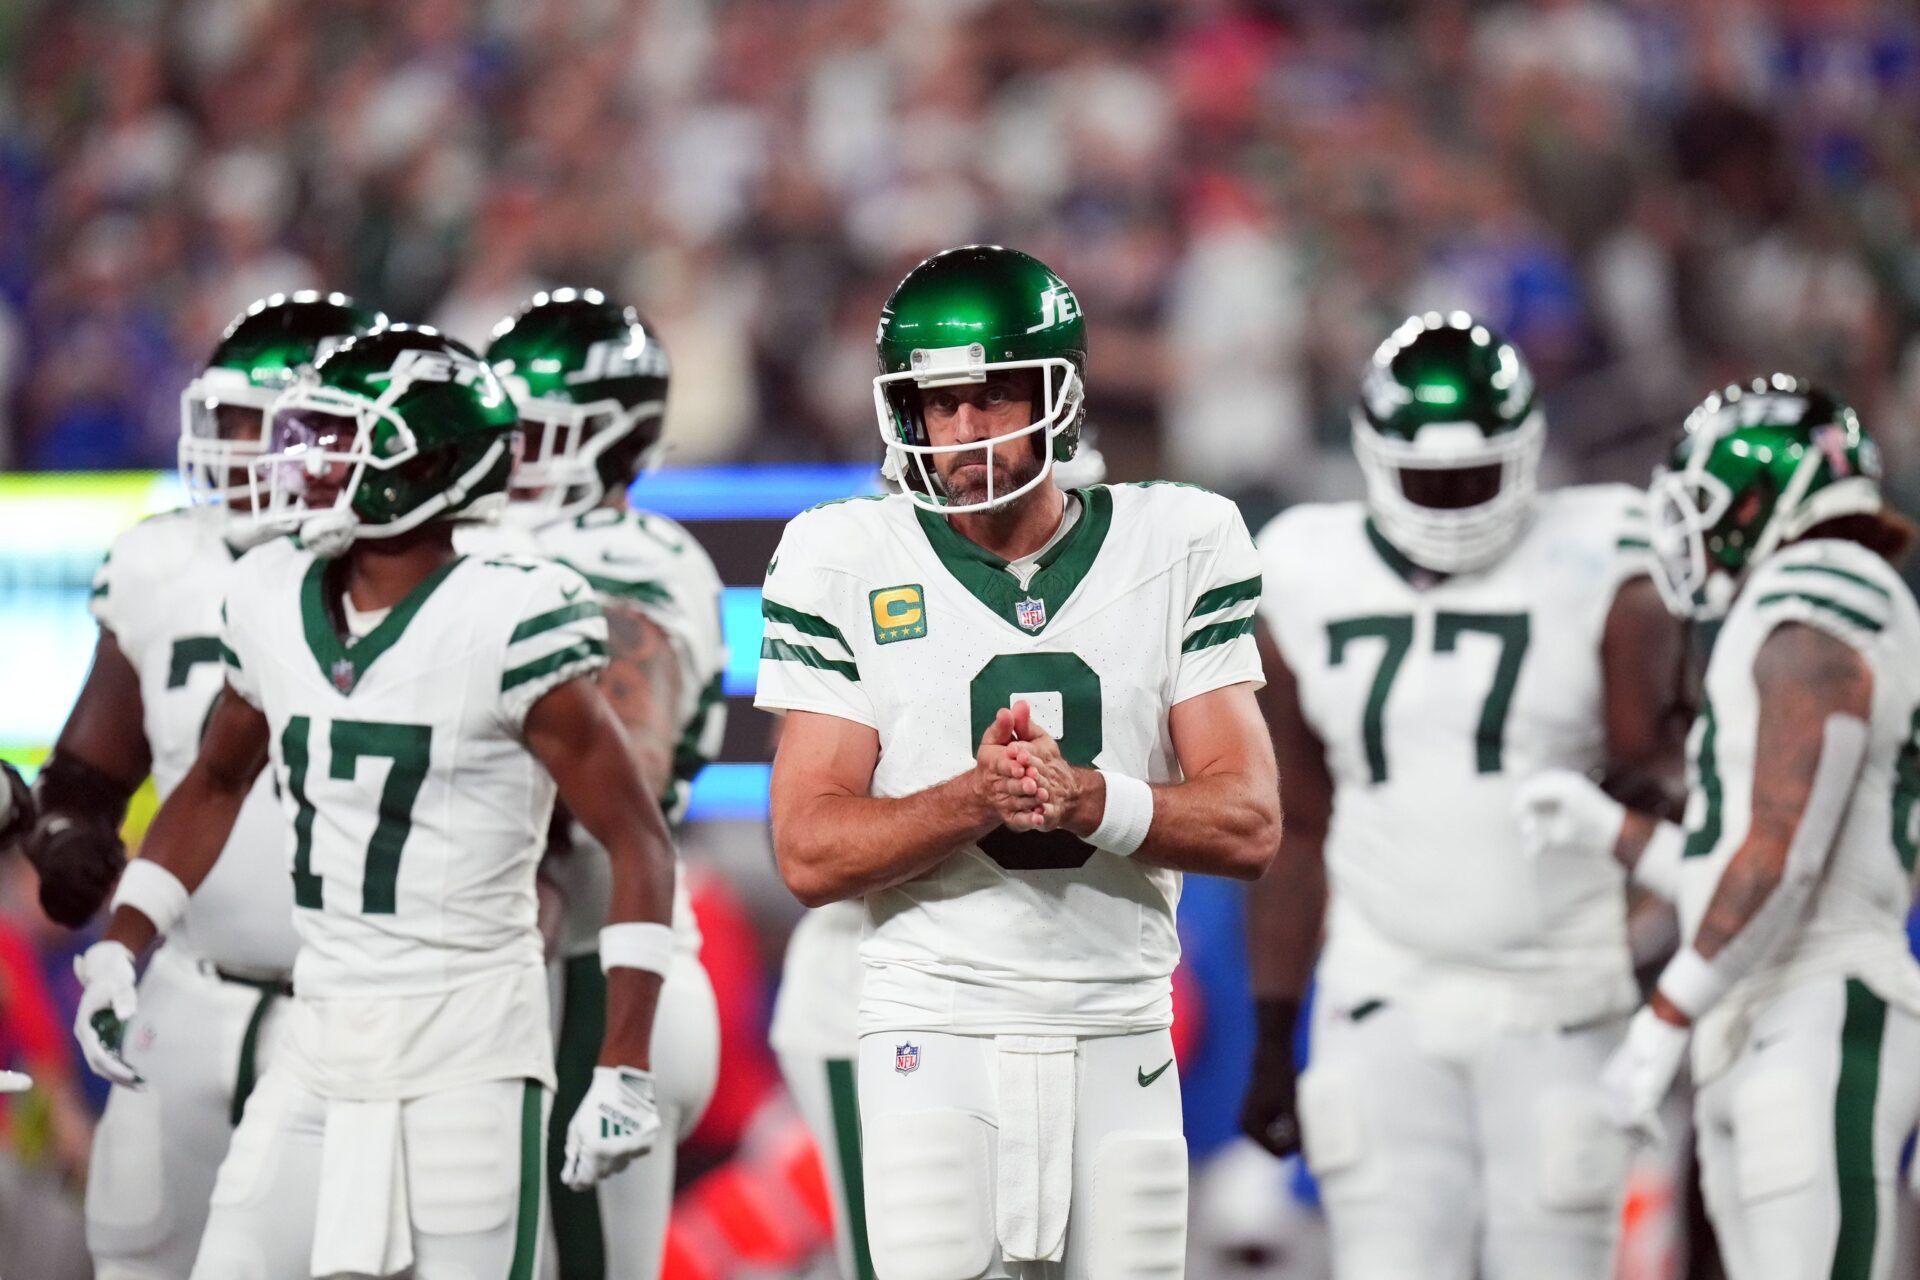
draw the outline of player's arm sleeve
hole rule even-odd
[[[606,666],[608,631],[604,613],[591,587],[579,574],[558,564],[544,564],[533,571],[533,588],[524,595],[506,642],[500,668],[499,690],[503,717],[514,732],[520,732],[529,711],[549,691],[571,680],[595,675]]]
[[[755,706],[771,710],[800,710],[834,715],[873,727],[878,726],[869,696],[863,688],[847,608],[843,599],[847,589],[840,573],[825,569],[807,554],[802,540],[790,524],[763,585],[762,606],[763,630]]]
[[[1264,685],[1264,677],[1253,633],[1261,599],[1262,576],[1259,556],[1237,509],[1220,498],[1221,513],[1210,537],[1198,538],[1190,555],[1189,603],[1182,626],[1182,639],[1172,701],[1176,704],[1209,691],[1242,682]]]
[[[227,685],[246,702],[257,709],[262,707],[257,682],[258,658],[250,663],[246,655],[251,648],[244,605],[237,593],[230,592],[221,609],[222,626],[219,641],[219,654]]]

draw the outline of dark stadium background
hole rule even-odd
[[[1553,478],[1642,480],[1683,411],[1713,385],[1781,367],[1828,382],[1857,406],[1886,449],[1894,494],[1920,506],[1920,18],[1888,0],[306,0],[8,0],[0,5],[0,581],[0,753],[31,762],[57,727],[91,644],[83,584],[116,526],[171,499],[146,473],[171,467],[179,391],[234,312],[274,289],[332,287],[474,341],[539,286],[593,284],[642,307],[675,359],[669,465],[638,497],[688,514],[731,585],[730,635],[751,634],[758,572],[784,514],[873,481],[872,329],[886,290],[922,254],[955,243],[995,239],[1040,255],[1076,286],[1091,326],[1090,409],[1114,477],[1174,476],[1231,493],[1255,523],[1288,502],[1358,493],[1344,426],[1356,370],[1377,339],[1411,309],[1468,307],[1507,331],[1533,362],[1547,398]],[[732,674],[726,768],[707,778],[690,844],[729,1017],[726,1086],[690,1166],[685,1238],[715,1274],[797,1274],[818,1243],[803,1160],[757,1032],[793,906],[772,876],[758,821],[765,722],[748,708],[752,662]],[[1228,1144],[1247,1034],[1236,891],[1197,883],[1184,910],[1183,1063],[1196,1164],[1195,1277],[1324,1275],[1304,1180]],[[0,1060],[30,1061],[49,1086],[0,1112],[0,1270],[23,1277],[28,1237],[48,1277],[86,1274],[57,1253],[96,1101],[65,1037],[73,945],[39,917],[18,861],[0,868]],[[1655,1170],[1637,1188],[1626,1276],[1677,1276],[1686,1217]]]

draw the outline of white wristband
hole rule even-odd
[[[111,903],[113,910],[127,905],[147,916],[159,934],[168,935],[187,909],[189,892],[173,873],[147,859],[135,858],[124,868]]]
[[[669,972],[674,956],[675,940],[672,928],[663,924],[647,922],[609,924],[599,932],[600,959],[603,973],[618,967],[632,968],[664,976]]]
[[[1686,834],[1677,824],[1667,821],[1659,821],[1631,872],[1631,881],[1671,904],[1677,901],[1679,874],[1686,841]]]
[[[1146,839],[1151,823],[1154,804],[1152,789],[1147,782],[1118,772],[1099,770],[1105,784],[1105,805],[1101,821],[1088,840],[1095,847],[1120,856],[1131,856]]]
[[[1732,980],[1713,962],[1703,956],[1689,943],[1682,947],[1661,973],[1656,985],[1658,992],[1691,1020],[1696,1021],[1716,1003],[1732,985]]]

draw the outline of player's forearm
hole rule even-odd
[[[1270,793],[1247,774],[1220,772],[1153,787],[1153,814],[1146,838],[1132,856],[1139,861],[1178,870],[1252,880],[1261,876],[1272,863],[1280,845],[1281,813],[1277,790]],[[1069,803],[1061,825],[1083,839],[1093,836],[1105,814],[1106,780],[1097,770],[1075,769],[1078,791]]]
[[[595,814],[598,823],[582,823],[608,850],[611,878],[608,923],[671,923],[676,867],[670,835],[656,799],[636,786],[623,811],[613,815]]]
[[[1253,993],[1257,998],[1302,1001],[1319,953],[1327,901],[1327,883],[1324,862],[1324,828],[1311,832],[1295,826],[1290,817],[1275,867],[1249,890],[1247,928],[1250,976]]]
[[[955,849],[978,840],[1001,822],[991,803],[978,794],[970,772],[906,797],[889,798],[838,794],[817,795],[775,806],[773,817],[773,841],[777,862],[788,887],[802,903],[810,907],[876,892],[919,876],[949,856]]]
[[[142,860],[171,874],[189,895],[203,882],[220,857],[252,782],[218,778],[212,771],[196,764],[171,794],[149,828],[141,850]],[[103,939],[122,943],[136,955],[155,940],[160,930],[144,911],[129,905],[116,907]]]
[[[660,974],[628,967],[615,967],[607,972],[607,998],[605,1028],[598,1066],[624,1066],[651,1071],[650,1041],[663,979]]]

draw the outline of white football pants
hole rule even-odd
[[[539,1273],[545,1203],[542,1158],[550,1093],[533,1080],[504,1080],[479,1083],[407,1100],[400,1113],[413,1262],[410,1280],[533,1280]],[[256,1089],[220,1173],[192,1280],[308,1280],[311,1274],[328,1102],[289,1081],[283,1069],[268,1073]]]
[[[555,1033],[557,1090],[549,1134],[548,1173],[554,1266],[547,1269],[561,1280],[650,1280],[659,1273],[675,1188],[676,1144],[696,1127],[713,1095],[718,1074],[719,1026],[714,989],[695,951],[681,947],[661,988],[650,1049],[663,1138],[653,1151],[587,1192],[574,1192],[559,1182],[566,1128],[587,1088],[601,1047],[605,1023],[606,981],[597,952],[576,956],[551,967],[557,986],[553,1006],[560,1021]]]
[[[1793,988],[1754,1011],[1740,1053],[1725,1071],[1698,1090],[1695,1112],[1703,1193],[1731,1280],[1798,1280],[1814,1276],[1845,1280],[1886,1280],[1894,1274],[1896,1201],[1900,1194],[1898,1164],[1903,1145],[1920,1117],[1920,1019],[1881,1000],[1860,982],[1836,977]]]
[[[1599,1071],[1625,1029],[1621,1018],[1576,1028],[1506,1029],[1464,1010],[1415,1009],[1405,1002],[1364,999],[1347,1008],[1324,996],[1315,1009],[1310,1065],[1300,1081],[1299,1104],[1308,1163],[1320,1181],[1338,1280],[1605,1280],[1610,1275],[1629,1153],[1628,1139],[1601,1118],[1598,1088]]]
[[[98,1280],[186,1280],[205,1227],[217,1172],[233,1137],[239,1103],[265,1071],[278,1041],[285,1003],[270,984],[250,985],[221,979],[210,967],[168,944],[155,953],[139,985],[139,1009],[124,1033],[125,1057],[148,1083],[142,1091],[114,1087],[94,1137],[86,1198],[87,1240]]]
[[[1065,1096],[1040,1088],[1041,1107],[1017,1106],[1030,1119],[1023,1131],[1013,1128],[1016,1105],[1001,1071],[1023,1069],[1007,1052],[1011,1042],[1035,1039],[908,1031],[867,1034],[859,1041],[858,1076],[867,1221],[874,1272],[880,1280],[975,1280],[980,1277],[1058,1280],[1178,1280],[1184,1274],[1188,1168],[1178,1079],[1169,1031],[1066,1040]],[[1046,1203],[1052,1195],[1066,1208],[1064,1260],[1057,1262],[1007,1262],[1001,1245],[1014,1209]],[[1048,1152],[1061,1138],[1071,1143],[1060,1181],[1009,1174],[1021,1152]]]

